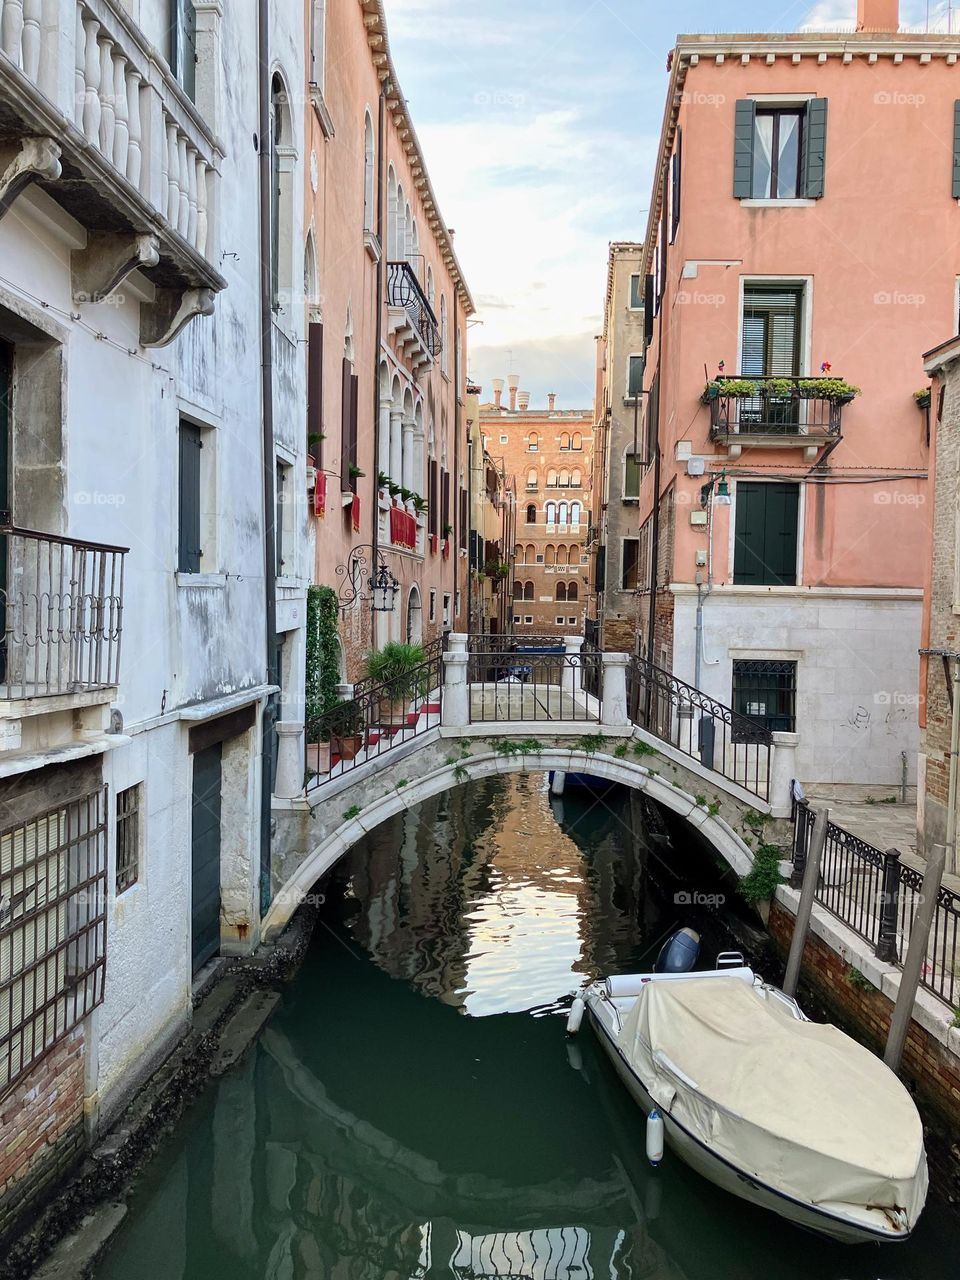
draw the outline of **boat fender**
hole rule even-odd
[[[664,1120],[659,1110],[654,1109],[648,1116],[646,1124],[646,1153],[650,1164],[654,1167],[658,1167],[662,1160],[664,1151]]]
[[[566,1025],[566,1033],[569,1035],[575,1035],[578,1031],[582,1021],[585,1005],[583,998],[578,995],[573,1001]]]

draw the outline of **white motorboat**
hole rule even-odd
[[[648,1116],[648,1153],[655,1162],[662,1140],[691,1167],[718,1186],[806,1228],[847,1243],[907,1240],[914,1228],[926,1198],[928,1179],[921,1121],[911,1097],[896,1075],[869,1051],[833,1026],[812,1023],[787,994],[763,982],[736,954],[722,957],[717,970],[624,975],[589,984],[574,1001],[567,1030],[575,1033],[586,1010],[605,1051],[632,1096]],[[674,960],[683,944],[671,938]]]

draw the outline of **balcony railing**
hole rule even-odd
[[[719,392],[709,400],[711,416],[711,438],[726,439],[731,436],[760,436],[786,438],[811,437],[822,440],[840,436],[842,411],[849,398],[831,398],[823,395],[815,380],[801,378],[751,377],[747,381],[756,385],[757,395],[724,394],[724,378],[718,378]]]
[[[440,354],[441,344],[438,323],[429,301],[422,289],[411,266],[405,261],[388,262],[388,273],[387,288],[389,305],[403,309],[420,342],[427,353],[434,358]]]
[[[122,614],[124,558],[127,548],[83,542],[16,527],[0,512],[0,700],[59,695],[106,688],[118,684]]]

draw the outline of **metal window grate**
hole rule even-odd
[[[740,715],[763,725],[769,730],[791,732],[795,730],[797,661],[753,660],[733,660],[733,709]]]
[[[105,788],[0,832],[0,1094],[69,1033],[103,1000],[106,945],[106,792]]]
[[[116,862],[115,891],[118,896],[139,880],[140,843],[140,785],[117,792],[116,830]]]

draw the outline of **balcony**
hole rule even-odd
[[[124,558],[127,549],[44,534],[12,525],[7,513],[0,513],[0,715],[23,715],[48,709],[45,705],[10,707],[11,702],[23,704],[35,699],[67,699],[66,705],[77,705],[77,696],[112,690],[118,684],[123,597]],[[79,703],[102,702],[104,697],[79,698]]]
[[[214,217],[221,154],[206,122],[118,0],[0,0],[0,96],[3,102],[0,150],[0,217],[26,187],[35,182],[88,232],[87,244],[71,253],[72,291],[77,304],[105,300],[133,270],[139,269],[155,287],[154,301],[140,304],[141,345],[162,346],[171,341],[194,315],[212,313],[214,295],[226,282],[215,268]]]
[[[441,344],[438,322],[411,266],[405,261],[388,262],[387,292],[389,331],[394,336],[399,357],[410,362],[415,378],[422,367],[431,365],[440,352]]]
[[[745,447],[779,448],[802,448],[806,461],[815,461],[824,446],[840,438],[843,408],[859,391],[839,379],[829,378],[750,377],[746,378],[717,378],[707,386],[703,398],[710,408],[711,422],[710,439],[726,445],[729,458],[738,458]]]

